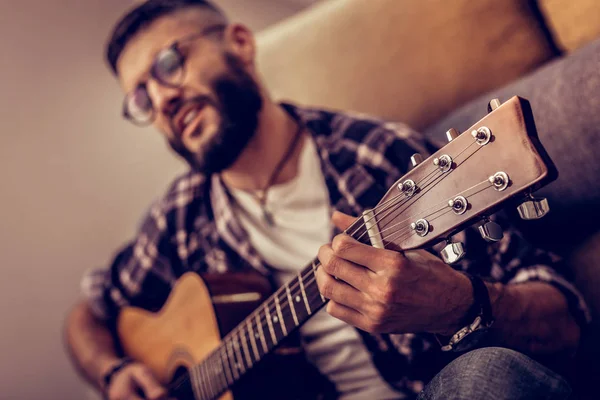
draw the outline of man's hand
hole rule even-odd
[[[383,333],[429,332],[433,333],[452,334],[461,328],[460,321],[465,316],[473,301],[471,283],[467,277],[453,269],[438,258],[423,250],[400,253],[391,250],[379,249],[363,244],[343,233],[335,237],[332,243],[321,247],[318,256],[322,266],[316,271],[317,282],[322,295],[330,300],[326,310],[330,315],[368,332]],[[337,212],[332,217],[335,225],[342,230],[348,227],[356,218]]]
[[[126,366],[115,374],[109,384],[105,391],[108,400],[140,400],[144,399],[157,400],[167,400],[167,392],[156,379],[148,367],[139,363],[133,363]],[[145,397],[141,396],[141,391]]]

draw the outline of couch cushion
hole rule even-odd
[[[419,0],[328,0],[259,34],[259,68],[276,98],[283,98],[307,104],[359,111],[406,122],[417,128],[422,128],[478,94],[506,83],[543,63],[554,55],[536,19],[522,0]]]
[[[539,6],[556,41],[558,46],[565,51],[572,51],[584,45],[594,39],[600,36],[600,1],[596,0],[538,0]]]

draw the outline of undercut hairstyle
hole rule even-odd
[[[159,18],[173,13],[186,8],[200,8],[214,12],[226,22],[227,18],[221,9],[211,2],[206,0],[148,0],[133,9],[123,17],[115,26],[106,47],[106,60],[114,74],[118,75],[117,66],[118,59],[130,39],[153,22]]]

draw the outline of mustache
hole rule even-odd
[[[219,113],[221,110],[219,104],[213,99],[209,96],[205,95],[198,95],[185,100],[181,100],[174,104],[172,108],[168,114],[168,119],[170,127],[172,131],[177,137],[181,136],[183,132],[179,132],[179,129],[175,123],[175,118],[183,107],[193,104],[199,106],[200,109],[208,105],[210,105],[216,108]]]

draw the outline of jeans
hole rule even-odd
[[[463,355],[449,364],[439,373],[432,380],[418,396],[418,400],[457,400],[461,399],[476,400],[482,399],[491,400],[545,399],[550,400],[569,398],[571,391],[569,384],[559,375],[521,353],[503,348],[492,347],[474,350]]]

